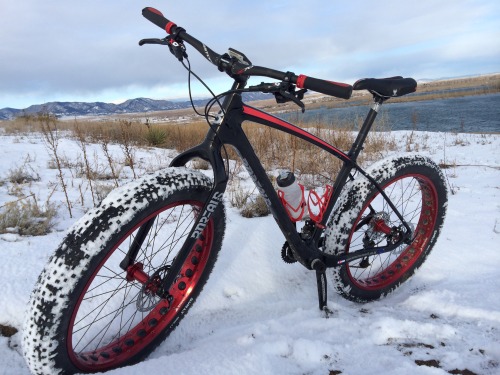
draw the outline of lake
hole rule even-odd
[[[381,107],[376,123],[380,117],[389,130],[411,130],[457,132],[500,132],[500,94],[487,94],[455,98],[399,103],[390,103],[390,100]],[[292,122],[300,121],[307,123],[321,121],[319,122],[333,125],[339,121],[343,122],[360,117],[364,118],[368,110],[368,105],[339,108],[321,108],[308,110],[303,114],[299,112],[281,114],[280,117]]]

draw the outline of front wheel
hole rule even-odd
[[[171,269],[172,262],[187,237],[211,190],[212,182],[201,173],[179,169],[168,169],[112,192],[101,205],[84,216],[70,231],[45,268],[31,297],[24,333],[23,346],[25,357],[34,374],[68,374],[104,371],[138,362],[146,356],[170,334],[192,305],[211,272],[220,249],[225,227],[225,216],[222,204],[218,205],[189,254],[186,262],[177,269]],[[174,283],[165,289],[161,281],[171,272],[176,276]],[[135,249],[132,261],[122,263],[130,249]]]
[[[413,233],[410,243],[403,243],[392,251],[353,260],[333,269],[334,282],[337,292],[347,299],[359,302],[366,302],[375,300],[391,292],[412,275],[423,263],[435,244],[444,220],[447,203],[447,193],[445,181],[440,170],[430,159],[416,155],[412,155],[383,161],[372,167],[368,172],[378,183],[409,225]],[[397,243],[398,237],[405,230],[401,222],[380,193],[365,177],[361,176],[354,180],[348,190],[342,194],[325,234],[325,251],[336,255],[355,252],[365,248],[382,247]]]

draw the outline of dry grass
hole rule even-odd
[[[263,197],[260,194],[253,199],[249,199],[246,203],[240,210],[240,214],[244,217],[248,218],[257,217],[262,217],[266,216],[270,214],[270,212]]]
[[[156,123],[135,119],[133,115],[87,120],[62,121],[46,114],[19,117],[11,121],[0,121],[4,134],[20,135],[41,131],[52,160],[52,167],[58,170],[59,184],[66,193],[67,188],[78,189],[82,207],[85,205],[86,192],[90,192],[94,204],[98,204],[112,188],[120,185],[123,166],[128,166],[136,178],[136,151],[138,147],[161,147],[181,152],[201,142],[207,133],[207,124],[202,120],[188,123]],[[307,188],[322,186],[333,181],[341,166],[341,162],[329,153],[290,135],[255,123],[245,123],[244,129],[266,170],[287,169],[293,171]],[[6,179],[0,180],[0,185],[7,185],[8,194],[21,198],[0,208],[0,233],[10,232],[25,235],[47,234],[53,224],[56,208],[49,200],[41,206],[33,194],[26,196],[25,185],[36,182],[41,178],[30,166],[28,159],[23,164],[10,170]],[[500,74],[491,76],[434,82],[419,85],[419,96],[405,96],[397,101],[424,100],[448,97],[481,94],[500,91]],[[243,169],[234,150],[228,146],[228,156],[233,160],[230,186],[228,191],[231,204],[239,209],[243,216],[250,217],[268,215],[267,208],[255,189],[245,191],[237,176]],[[363,119],[356,118],[350,121],[326,125],[319,118],[315,123],[297,124],[341,150],[346,151],[350,148]],[[397,145],[383,116],[379,116],[373,130],[370,134],[358,161],[362,165],[367,165],[396,149]],[[75,140],[83,154],[82,160],[70,160],[58,151],[58,141],[60,137],[69,137]],[[311,95],[306,100],[307,108],[344,106],[346,101]],[[87,146],[92,143],[99,145],[104,153],[104,166],[91,158],[87,153]],[[410,132],[407,138],[406,151],[418,151],[426,145],[416,139],[416,133]],[[275,101],[264,101],[256,106],[270,111],[287,109],[295,111],[295,105],[276,106]],[[358,105],[371,103],[371,96],[356,91]],[[202,160],[195,160],[189,165],[198,169],[209,169],[208,163]],[[109,151],[112,144],[121,146],[123,159],[118,158]],[[454,164],[445,161],[441,165],[446,169],[447,177],[453,177]],[[478,88],[474,91],[450,91],[456,88]],[[66,204],[70,214],[72,204],[66,194]],[[467,140],[457,138],[455,144],[465,145]],[[165,117],[179,115],[175,110]],[[70,186],[66,187],[66,180],[70,178]],[[75,177],[81,180],[75,183]]]
[[[33,196],[13,202],[6,203],[4,206],[0,207],[0,233],[15,233],[21,235],[26,235],[35,236],[44,235],[50,232],[54,224],[54,219],[57,213],[57,208],[55,204],[47,201],[45,205],[40,205],[37,199]]]
[[[111,170],[109,178],[116,182],[118,178],[118,171],[113,170],[113,162],[107,152],[109,144],[120,144],[125,157],[125,164],[134,170],[135,161],[134,154],[136,147],[159,146],[181,152],[201,142],[205,137],[207,130],[207,124],[201,121],[188,124],[151,125],[122,119],[117,121],[86,121],[80,120],[71,122],[59,121],[53,127],[76,140],[83,151],[87,142],[100,144],[107,158]],[[310,177],[306,184],[313,185],[323,182],[324,178],[331,179],[335,176],[341,165],[340,161],[328,153],[304,141],[283,132],[253,123],[245,123],[244,129],[263,164],[266,169],[288,169]],[[305,129],[341,150],[347,151],[354,141],[355,129],[360,127],[362,119],[357,119],[353,122],[338,123],[334,127],[324,125],[319,121],[314,124],[301,124]],[[383,120],[377,120],[377,131],[371,132],[359,162],[363,163],[380,157],[388,150],[394,149],[395,143]],[[37,117],[14,120],[14,125],[5,127],[6,131],[29,132],[36,128]],[[88,163],[87,157],[83,162],[84,172],[90,180],[95,179]],[[228,147],[229,158],[237,160],[237,154]],[[64,167],[64,158],[60,156],[59,167]]]
[[[40,176],[29,164],[25,162],[21,166],[17,166],[10,169],[8,173],[8,181],[14,184],[23,184],[27,183],[40,181]]]
[[[70,216],[72,219],[72,210],[71,203],[68,196],[68,188],[64,176],[63,167],[61,163],[59,148],[59,142],[63,133],[62,134],[59,128],[60,122],[52,115],[44,113],[40,113],[35,118],[36,123],[39,125],[46,148],[54,161],[58,171],[58,178],[65,196],[66,204]]]
[[[57,170],[61,186],[66,190],[64,173],[71,172],[71,178],[82,178],[81,182],[70,182],[72,188],[78,189],[82,207],[85,203],[85,192],[89,190],[94,205],[103,199],[111,187],[119,185],[120,171],[119,166],[124,164],[130,168],[135,178],[135,152],[138,147],[159,146],[181,152],[201,142],[206,135],[208,128],[205,122],[196,122],[188,124],[177,124],[153,125],[122,119],[115,121],[59,121],[54,118],[43,115],[38,117],[27,117],[13,121],[12,127],[8,128],[16,134],[41,128],[53,166]],[[245,123],[244,129],[263,165],[266,170],[287,169],[294,171],[304,185],[309,188],[325,185],[333,180],[341,167],[341,162],[329,153],[307,142],[277,130],[254,123]],[[320,123],[302,125],[308,131],[343,151],[348,151],[356,135],[355,129],[360,127],[360,118],[353,122],[339,123],[334,127]],[[231,203],[246,217],[261,216],[268,213],[264,203],[258,196],[257,191],[244,191],[233,181],[235,188],[230,194]],[[395,144],[390,132],[372,132],[367,141],[360,162],[365,163],[383,156],[386,151],[394,148]],[[69,137],[75,140],[82,153],[82,160],[70,160],[59,152],[57,148],[59,137]],[[103,161],[108,165],[102,170],[90,157],[86,149],[90,143],[100,145],[105,157]],[[124,162],[117,162],[108,151],[111,144],[118,144],[122,150]],[[191,165],[196,168],[205,169],[209,167],[205,161],[195,160]],[[228,154],[231,160],[239,160],[232,147],[228,147]],[[26,165],[23,170],[15,171],[17,175],[26,175]],[[379,130],[385,130],[383,121],[377,125]],[[67,206],[69,211],[74,203],[67,200]],[[235,162],[235,170],[241,168],[241,163]],[[104,184],[103,180],[111,182]]]

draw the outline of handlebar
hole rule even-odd
[[[159,27],[163,29],[169,34],[171,34],[172,28],[172,27],[177,26],[172,22],[165,18],[162,13],[158,10],[154,8],[150,7],[147,7],[143,9],[142,14],[144,17]]]
[[[352,85],[324,80],[302,75],[296,75],[293,73],[280,71],[258,66],[254,66],[245,62],[232,60],[215,52],[197,39],[188,34],[185,30],[163,16],[159,10],[151,7],[147,7],[142,10],[142,15],[147,19],[168,33],[191,45],[210,62],[218,67],[220,71],[225,71],[233,77],[242,76],[262,76],[283,81],[288,81],[293,84],[296,84],[298,88],[310,89],[310,90],[344,99],[350,99],[352,92]]]
[[[304,75],[299,75],[296,83],[298,88],[305,88],[314,91],[333,96],[345,99],[349,99],[351,96],[353,88],[352,86],[344,83],[333,82],[306,76]]]

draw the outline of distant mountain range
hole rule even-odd
[[[50,113],[58,117],[95,116],[100,115],[108,115],[134,113],[143,113],[187,108],[191,107],[190,101],[180,101],[156,100],[145,98],[138,98],[128,100],[120,104],[116,104],[99,102],[52,102],[35,105],[22,109],[6,108],[0,109],[0,120],[8,120],[26,114],[34,114],[42,112],[46,113]],[[255,93],[243,93],[245,101],[261,100],[271,98],[271,94]],[[207,103],[208,99],[194,100],[194,105],[198,107],[203,106]]]

